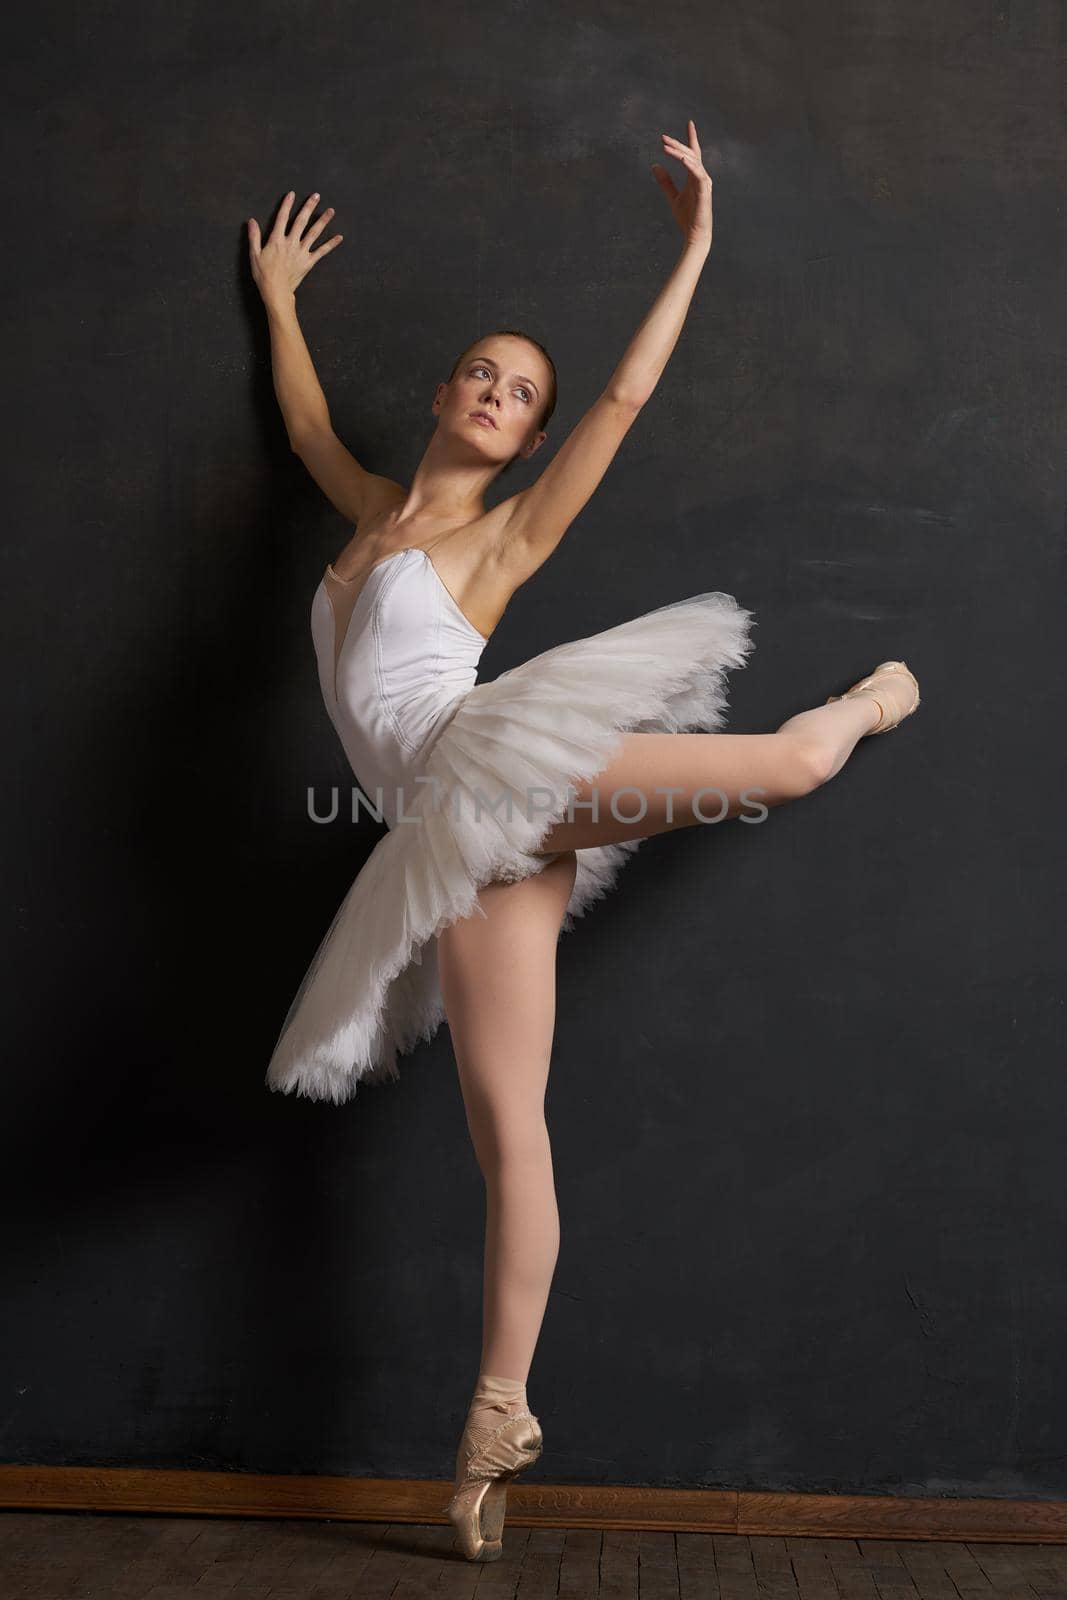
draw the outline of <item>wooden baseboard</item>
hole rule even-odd
[[[639,1529],[759,1535],[1067,1544],[1067,1501],[772,1493],[720,1490],[525,1483],[520,1480],[508,1491],[508,1525]],[[445,1481],[111,1468],[0,1465],[0,1508],[60,1511],[81,1510],[197,1516],[295,1518],[426,1524],[441,1523],[452,1486]]]

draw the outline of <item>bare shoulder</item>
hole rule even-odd
[[[376,536],[388,522],[392,514],[404,504],[408,492],[402,484],[385,476],[367,473],[363,483],[363,493],[358,517],[354,518],[345,552],[374,546]]]
[[[364,483],[364,492],[359,523],[362,530],[385,513],[403,504],[407,496],[408,491],[402,484],[383,475],[368,473]]]
[[[373,515],[393,494],[403,494],[402,488],[392,480],[368,470],[357,460],[330,426],[319,426],[302,433],[293,440],[293,449],[335,508],[350,522],[358,523]]]
[[[402,534],[396,527],[396,514],[405,505],[410,491],[395,481],[379,477],[368,491],[359,522],[333,563],[335,574],[348,584],[369,574],[373,567],[400,549],[419,548],[427,552],[439,577],[470,621],[487,639],[496,629],[514,593],[545,558],[525,559],[513,542],[512,502],[503,502],[466,523],[450,527],[411,522]]]

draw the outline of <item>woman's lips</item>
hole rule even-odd
[[[471,413],[471,418],[482,426],[487,428],[494,429],[495,425],[492,420],[483,415],[475,414]]]

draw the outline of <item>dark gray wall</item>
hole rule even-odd
[[[286,1007],[330,916],[378,835],[308,822],[305,786],[349,781],[319,697],[307,625],[312,589],[349,532],[285,445],[243,223],[269,224],[283,191],[320,189],[346,241],[300,288],[299,310],[339,432],[369,467],[405,478],[430,437],[433,387],[477,333],[516,322],[548,343],[561,371],[554,449],[600,390],[672,266],[680,240],[648,168],[692,114],[715,182],[715,244],[674,359],[598,494],[492,640],[483,675],[687,593],[724,587],[757,614],[755,656],[732,680],[732,731],[767,731],[889,657],[905,657],[923,681],[922,711],[893,736],[868,740],[832,784],[760,825],[695,829],[644,844],[613,894],[560,943],[559,1027],[548,1100],[563,1226],[562,1254],[528,1391],[547,1434],[541,1479],[957,1496],[1066,1495],[1063,888],[1064,302],[1064,7],[1052,3],[616,4],[581,10],[542,5],[32,7],[7,47],[7,410],[8,958],[2,1460],[447,1477],[478,1357],[483,1202],[446,1033],[342,1109],[269,1095],[261,1080]]]

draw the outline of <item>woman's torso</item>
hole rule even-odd
[[[400,811],[409,810],[420,789],[413,779],[451,713],[475,685],[479,662],[488,640],[462,608],[430,553],[452,540],[452,571],[462,570],[466,554],[454,541],[469,530],[461,529],[422,545],[408,545],[363,563],[356,572],[344,577],[329,564],[313,598],[311,622],[323,700],[361,788],[392,828]],[[376,548],[361,532],[358,545],[349,547],[337,560],[348,566],[344,558]]]

